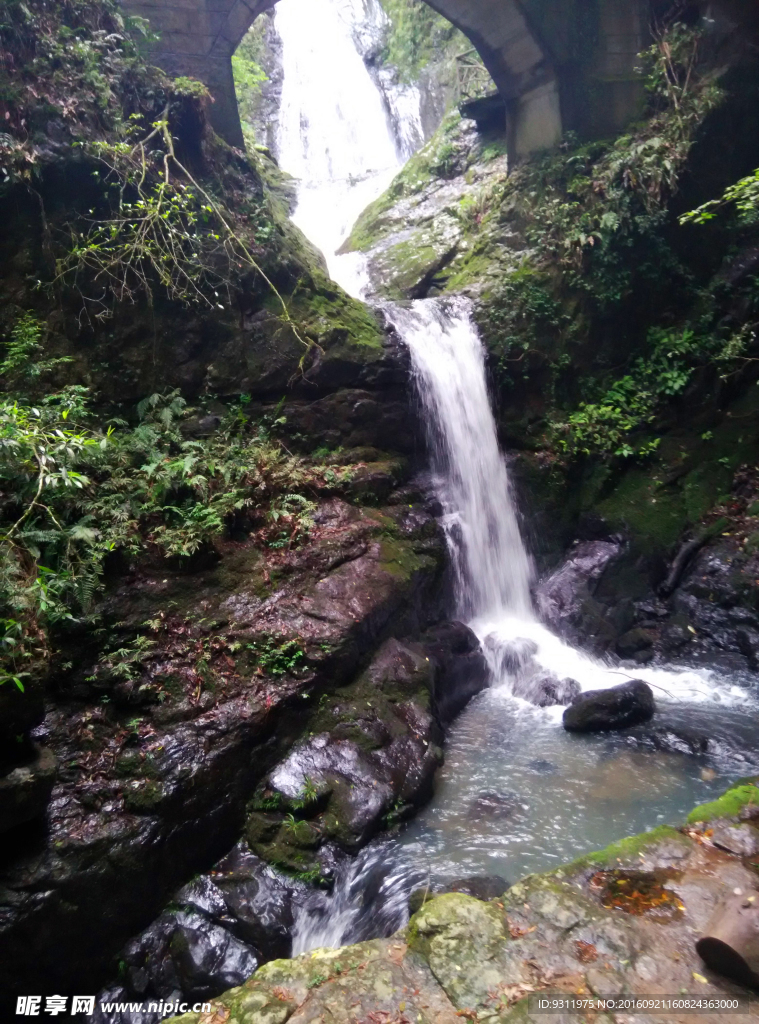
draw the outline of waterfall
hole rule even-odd
[[[299,180],[298,203],[292,219],[324,253],[331,276],[352,295],[360,296],[365,288],[365,261],[361,254],[336,255],[361,212],[389,186],[408,155],[408,138],[421,137],[414,124],[420,120],[418,92],[415,109],[407,94],[403,106],[403,122],[393,130],[383,96],[358,50],[362,31],[376,30],[384,16],[376,0],[283,0],[276,6],[275,23],[283,45],[283,83],[279,124],[278,150],[281,167]]]
[[[484,349],[464,300],[418,300],[410,308],[388,307],[387,314],[410,350],[418,392],[424,409],[438,491],[445,513],[443,521],[455,567],[457,614],[466,620],[508,617],[529,620],[532,616],[530,592],[532,566],[522,541],[506,465],[500,451],[486,384]]]
[[[367,204],[384,190],[406,156],[418,119],[418,98],[407,92],[395,111],[395,136],[380,89],[361,58],[362,36],[375,32],[385,18],[376,0],[281,0],[276,9],[276,26],[283,43],[283,83],[278,146],[282,167],[299,179],[298,202],[293,219],[323,251],[332,277],[357,297],[365,291],[365,266],[360,255],[337,256],[336,251]],[[387,314],[411,351],[446,513],[444,521],[456,570],[458,614],[467,619],[509,615],[524,619],[532,616],[529,589],[532,569],[520,535],[505,463],[500,452],[486,388],[483,348],[465,304],[421,300],[408,309],[388,305]]]
[[[332,892],[317,890],[306,896],[297,914],[292,941],[292,956],[321,947],[338,947],[392,934],[408,922],[408,894],[429,883],[429,875],[414,859],[403,855],[396,844],[380,841],[369,845],[339,868]]]
[[[556,729],[563,707],[539,708],[517,697],[530,697],[524,688],[552,681],[585,690],[618,684],[625,674],[566,645],[538,621],[531,602],[532,565],[522,540],[506,462],[499,448],[496,426],[488,395],[484,349],[465,299],[422,299],[406,305],[385,304],[382,309],[410,351],[416,387],[426,422],[437,492],[445,512],[442,518],[455,575],[456,613],[477,632],[491,668],[493,687],[466,714],[481,712],[466,769],[480,788],[492,777],[486,786],[499,789],[504,775],[498,741],[487,730],[505,720],[528,752],[523,782],[527,791],[535,764],[553,765],[534,759],[533,745],[542,728],[543,744],[552,743],[558,760],[566,755],[570,780],[578,744],[562,745],[563,731]],[[337,251],[363,209],[386,188],[418,134],[418,98],[410,90],[389,106],[363,60],[366,38],[384,18],[376,0],[279,0],[274,18],[283,44],[284,75],[278,144],[281,165],[300,180],[294,221],[324,253],[332,277],[356,298],[366,292],[366,265],[360,254],[337,256]],[[332,893],[313,892],[299,906],[293,930],[293,953],[390,934],[406,922],[408,893],[428,883],[434,866],[425,856],[455,846],[444,875],[454,871],[462,840],[455,823],[467,819],[453,799],[452,825],[436,831],[435,820],[441,816],[439,793],[436,808],[422,814],[395,845],[380,840],[338,868]],[[539,830],[519,841],[530,850],[573,833],[578,807],[557,791],[540,781],[532,792],[532,801],[547,806]],[[640,667],[635,673],[671,698],[692,703],[723,699],[706,675]],[[608,820],[605,808],[596,816],[598,823]],[[402,123],[390,124],[388,107]],[[512,828],[505,835],[518,840],[520,832]]]

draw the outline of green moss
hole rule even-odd
[[[613,528],[627,530],[659,551],[667,549],[676,542],[690,520],[679,488],[659,485],[653,477],[651,471],[641,467],[634,467],[626,472],[612,493],[607,497],[591,505]]]
[[[402,82],[414,83],[423,69],[431,62],[436,63],[446,55],[465,51],[471,45],[463,34],[446,19],[419,0],[381,0],[381,4],[387,15],[389,23],[387,31],[383,56],[384,61],[396,69]]]
[[[388,297],[396,300],[410,297],[420,281],[432,274],[442,266],[447,254],[432,242],[427,241],[427,233],[425,229],[414,236],[384,250],[377,260],[381,267],[383,277],[389,282],[382,292]]]
[[[308,280],[304,279],[288,300],[291,317],[301,327],[301,332],[324,348],[328,359],[352,349],[370,350],[379,355],[382,350],[384,339],[377,320],[367,305],[350,297],[331,282],[322,273],[317,272]],[[279,312],[274,296],[267,299],[267,306],[276,316]]]
[[[416,553],[410,545],[399,540],[390,538],[383,538],[381,542],[381,553],[380,564],[385,571],[398,578],[410,581],[416,572],[430,565],[431,559],[427,556]]]
[[[457,138],[461,122],[460,116],[457,111],[448,116],[430,140],[420,151],[413,155],[385,192],[362,212],[340,252],[366,252],[371,249],[397,226],[397,218],[387,216],[401,199],[421,193],[433,180],[450,177],[462,169],[469,156],[460,148]]]
[[[138,749],[128,749],[119,755],[114,765],[115,774],[122,778],[139,778],[156,780],[159,776],[153,761],[149,758],[144,758]]]
[[[744,806],[751,804],[759,804],[759,788],[752,784],[738,786],[729,790],[716,800],[696,807],[688,816],[687,820],[689,824],[708,821],[717,818],[725,818],[736,817]]]
[[[614,868],[623,863],[632,861],[637,862],[641,854],[650,848],[664,841],[675,842],[685,846],[691,842],[672,826],[662,825],[648,832],[624,838],[611,844],[605,849],[587,854],[577,859],[555,874],[559,877],[575,873],[579,870],[595,867],[608,866]]]
[[[150,813],[156,809],[163,797],[163,792],[161,786],[154,782],[149,781],[136,787],[128,787],[124,792],[124,803],[126,810],[139,814],[144,813]]]

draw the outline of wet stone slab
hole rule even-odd
[[[189,1015],[177,1019],[186,1024],[277,1024],[320,1021],[398,1023],[467,1020],[508,1024],[531,1021],[580,1022],[583,1015],[544,1016],[528,1010],[530,994],[550,992],[589,996],[637,995],[748,996],[747,990],[711,972],[696,954],[695,943],[717,906],[737,893],[755,892],[757,874],[753,856],[739,856],[715,845],[708,821],[679,831],[665,827],[622,842],[550,874],[530,876],[510,888],[503,896],[484,903],[461,893],[448,893],[431,899],[415,914],[406,930],[387,940],[376,940],[338,950],[317,950],[290,961],[282,960],[264,966],[244,984],[214,1001],[211,1016]],[[732,1014],[708,1013],[682,1020],[733,1021]],[[670,1014],[645,1016],[649,1024],[668,1024],[681,1018]],[[741,1019],[759,1019],[759,1008],[751,1009]],[[739,825],[737,813],[721,826]],[[599,1015],[598,1022],[624,1019]]]

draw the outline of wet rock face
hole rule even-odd
[[[656,707],[652,690],[643,680],[633,680],[618,686],[606,689],[587,692],[579,695],[565,711],[563,717],[564,729],[575,732],[594,732],[621,729],[647,721],[653,717]]]
[[[89,989],[124,942],[158,913],[179,884],[214,861],[240,837],[247,803],[259,781],[313,722],[316,735],[328,730],[314,719],[331,714],[331,725],[343,724],[335,739],[338,750],[354,749],[359,760],[368,752],[403,808],[428,790],[439,755],[429,705],[429,675],[413,676],[422,653],[414,652],[386,701],[387,715],[377,716],[363,704],[342,718],[333,712],[374,651],[388,635],[422,631],[436,617],[443,547],[430,516],[418,507],[359,508],[334,498],[321,504],[310,543],[301,550],[265,553],[247,544],[229,544],[218,563],[191,575],[166,570],[137,572],[109,592],[104,621],[115,624],[114,647],[128,647],[147,619],[158,622],[154,645],[127,679],[110,676],[98,652],[81,645],[71,678],[35,736],[59,760],[59,775],[46,810],[46,828],[14,846],[0,876],[1,986],[5,992],[32,991],[41,971],[56,990]],[[236,925],[224,956],[214,960],[224,938],[192,917],[171,926],[193,952],[181,970],[218,978],[241,941],[259,952],[265,941]],[[375,826],[347,817],[350,836],[361,836]],[[345,784],[342,807],[352,808],[350,783]],[[365,680],[362,700],[377,691]],[[333,704],[318,706],[324,694]]]
[[[721,538],[717,542],[702,549],[693,561],[673,599],[674,627],[680,626],[680,631],[668,638],[679,654],[706,655],[713,651],[727,667],[757,669],[759,661],[759,558],[755,550],[742,546],[734,538]]]
[[[0,775],[0,833],[7,832],[21,825],[44,817],[54,784],[57,770],[57,759],[51,750],[35,745],[29,757]]]
[[[505,179],[508,169],[505,153],[493,154],[488,161],[478,160],[481,142],[474,122],[451,115],[426,146],[411,159],[387,192],[362,213],[344,247],[344,251],[362,251],[369,256],[370,285],[373,295],[394,299],[422,298],[463,283],[462,275],[476,240],[481,240],[480,216],[462,216],[462,210],[485,208],[496,185]],[[488,254],[497,270],[503,247],[494,245]]]
[[[386,640],[362,676],[325,702],[314,725],[322,729],[295,747],[268,775],[258,788],[245,831],[252,848],[271,862],[285,865],[291,870],[319,875],[322,871],[318,850],[324,843],[335,842],[345,850],[357,850],[384,824],[407,816],[431,795],[434,774],[442,759],[442,726],[487,684],[487,668],[474,633],[461,623],[451,622],[432,628],[415,641]]]
[[[705,824],[682,833],[666,826],[617,844],[549,874],[533,875],[500,893],[501,880],[486,884],[476,899],[460,890],[426,898],[424,890],[413,895],[419,906],[405,932],[337,950],[321,950],[263,966],[247,982],[213,1002],[213,1012],[230,1024],[259,1024],[272,1020],[332,1020],[345,1024],[358,1020],[415,1020],[451,1024],[462,1018],[493,1017],[494,1005],[503,1024],[518,1024],[530,1018],[526,999],[533,993],[555,992],[558,980],[571,991],[608,997],[633,992],[652,997],[677,993],[698,999],[750,995],[708,969],[697,953],[696,941],[722,902],[755,893],[755,879],[746,854],[720,849],[706,841]],[[202,1024],[199,1013],[181,1017],[182,1024]],[[725,827],[755,830],[731,817]]]
[[[634,554],[634,542],[616,557],[611,549],[614,540],[578,542],[570,551],[565,562],[536,589],[536,605],[546,624],[573,643],[596,653],[607,653],[640,665],[653,661],[694,663],[732,673],[753,673],[759,666],[759,515],[757,484],[753,470],[736,474],[731,528],[720,535],[720,520],[691,531],[692,535],[670,550],[667,563],[660,560],[654,565],[644,553]],[[740,493],[743,478],[748,478],[747,495]]]
[[[472,630],[460,622],[450,622],[434,627],[423,634],[419,642],[427,657],[432,661],[436,668],[433,690],[433,708],[438,719],[444,724],[456,717],[473,696],[488,686],[489,676],[487,665],[480,644]]]
[[[141,934],[129,942],[120,955],[122,966],[118,987],[101,993],[100,999],[118,1001],[203,999],[240,984],[254,972],[261,962],[287,956],[290,951],[289,927],[293,924],[293,902],[304,894],[306,887],[274,871],[251,853],[245,843],[240,843],[208,873],[198,877],[178,892],[172,901],[172,909],[166,910]]]
[[[583,647],[604,648],[614,639],[614,631],[604,620],[604,610],[594,599],[595,592],[604,573],[621,552],[622,543],[614,540],[596,540],[577,543],[559,569],[538,585],[535,595],[536,606],[541,619],[553,630],[566,639]]]

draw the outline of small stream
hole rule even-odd
[[[451,728],[433,802],[393,838],[378,839],[344,867],[331,894],[314,892],[300,906],[293,937],[293,955],[321,946],[335,946],[393,932],[407,921],[407,898],[413,890],[471,876],[497,875],[511,883],[529,872],[545,870],[618,839],[664,823],[679,823],[691,807],[721,792],[729,780],[759,770],[759,744],[751,722],[757,707],[748,680],[726,678],[703,670],[621,668],[599,662],[566,645],[537,621],[532,602],[533,566],[523,541],[487,392],[484,351],[464,299],[430,299],[402,305],[384,304],[382,309],[410,349],[418,395],[427,424],[433,468],[455,579],[457,614],[478,634],[492,670],[492,686],[473,701]],[[363,257],[336,253],[361,210],[384,190],[409,154],[409,139],[418,138],[418,104],[397,105],[395,120],[360,54],[356,39],[383,17],[374,0],[281,0],[276,9],[276,26],[283,41],[285,73],[279,145],[280,165],[301,180],[294,220],[325,255],[332,277],[357,298],[368,292]],[[539,708],[513,695],[513,686],[529,662],[528,669],[575,681],[582,690],[612,686],[634,675],[651,683],[659,706],[653,724],[624,733],[584,736],[566,734],[561,724],[562,706]]]

